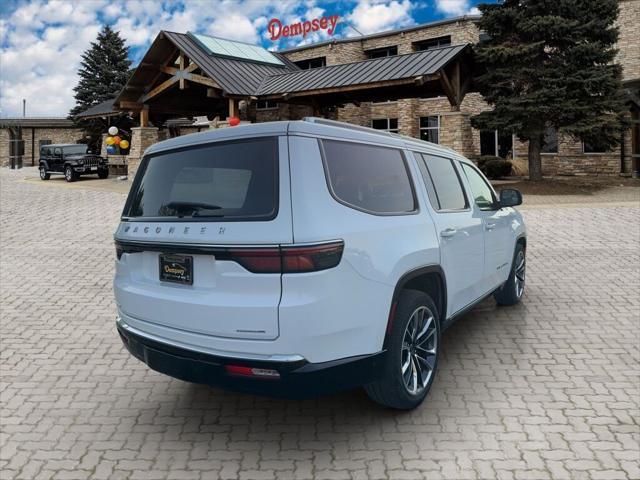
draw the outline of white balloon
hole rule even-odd
[[[108,133],[113,136],[118,134],[118,128],[114,126],[112,126],[108,129]]]

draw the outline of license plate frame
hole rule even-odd
[[[159,281],[164,282],[186,285],[193,285],[193,256],[176,254],[165,253],[159,255]]]

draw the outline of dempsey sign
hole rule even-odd
[[[305,38],[307,34],[321,30],[326,30],[328,35],[332,35],[335,31],[339,18],[338,14],[327,17],[323,17],[290,24],[283,26],[281,21],[276,18],[270,20],[267,29],[273,41],[277,40],[282,37],[289,37],[301,35]]]

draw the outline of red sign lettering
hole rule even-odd
[[[270,20],[267,29],[273,41],[277,40],[282,37],[288,37],[301,35],[305,38],[309,33],[321,30],[326,30],[328,35],[332,35],[334,33],[339,20],[339,15],[333,15],[328,17],[322,17],[318,19],[308,20],[283,26],[281,21],[276,18]]]

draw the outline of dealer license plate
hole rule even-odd
[[[189,256],[170,254],[161,254],[159,257],[159,277],[161,281],[193,285],[193,257]]]

